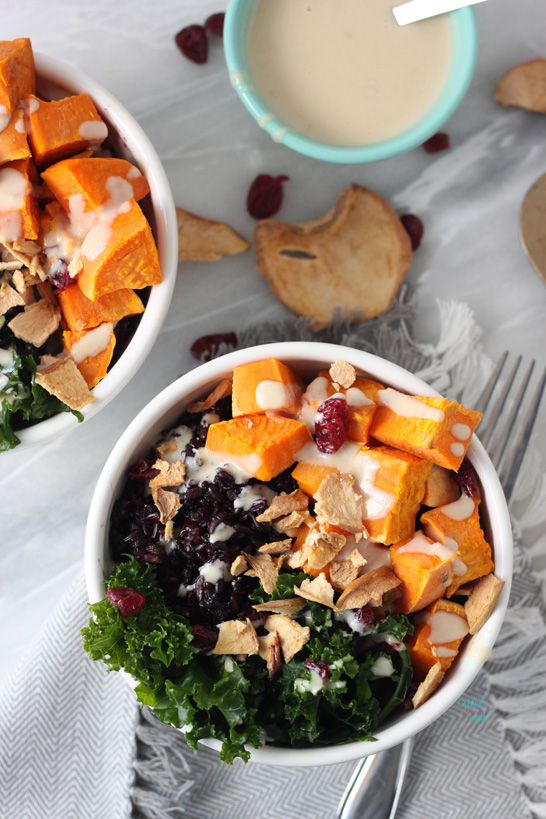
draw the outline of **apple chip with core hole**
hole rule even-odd
[[[516,65],[509,70],[498,80],[494,94],[494,100],[502,106],[515,106],[541,113],[546,113],[546,59],[538,58]]]
[[[289,224],[274,220],[263,220],[255,227],[254,242],[259,271],[268,281],[276,297],[291,310],[312,320],[314,331],[323,328],[330,322],[337,308],[357,322],[380,315],[390,306],[411,264],[412,258],[410,239],[394,210],[376,193],[357,185],[353,185],[339,195],[332,210],[320,219],[309,222]]]

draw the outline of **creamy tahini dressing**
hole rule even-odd
[[[255,399],[257,404],[260,409],[267,410],[278,410],[287,408],[295,403],[297,396],[297,390],[293,387],[282,382],[271,380],[262,380],[257,385],[255,392]]]
[[[113,323],[102,323],[97,327],[86,332],[82,338],[74,343],[70,351],[71,356],[77,364],[83,362],[86,358],[95,356],[102,352],[107,348],[110,341],[113,329]]]
[[[441,512],[453,520],[459,521],[463,521],[469,518],[473,513],[475,506],[473,498],[463,493],[458,500],[450,504],[440,507]]]
[[[457,614],[440,610],[428,616],[427,621],[430,627],[430,633],[427,639],[431,645],[438,645],[462,639],[468,632],[468,622]]]
[[[440,409],[433,407],[414,397],[409,396],[391,388],[378,391],[378,396],[379,404],[387,407],[400,416],[414,418],[429,419],[440,423],[444,420],[445,416],[444,412]]]
[[[294,130],[313,139],[337,145],[363,145],[393,137],[414,124],[429,110],[442,91],[448,77],[452,48],[449,19],[444,15],[404,27],[398,26],[392,13],[393,0],[258,0],[253,9],[248,31],[248,58],[250,71],[264,99],[274,113]],[[285,135],[276,133],[277,140]]]

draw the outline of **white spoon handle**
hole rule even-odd
[[[485,0],[410,0],[410,1],[397,6],[393,8],[393,13],[399,25],[403,26],[421,20],[481,2],[485,2]]]

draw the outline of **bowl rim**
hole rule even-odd
[[[477,25],[474,10],[468,7],[448,13],[455,45],[449,75],[438,101],[423,117],[403,132],[383,141],[360,146],[339,146],[323,143],[297,133],[271,111],[252,81],[243,42],[246,36],[246,27],[241,31],[250,4],[254,4],[258,0],[229,0],[224,23],[224,52],[231,84],[247,109],[257,122],[275,141],[311,158],[336,163],[350,164],[374,162],[390,158],[410,150],[422,144],[439,130],[457,109],[467,92],[473,77],[477,59],[478,43]]]
[[[85,536],[84,565],[89,602],[94,603],[104,598],[104,577],[110,574],[111,561],[107,555],[107,524],[114,498],[129,464],[148,449],[153,440],[152,430],[164,429],[162,422],[174,421],[188,402],[203,394],[237,365],[274,357],[290,365],[304,362],[318,371],[323,365],[341,358],[353,364],[357,370],[408,393],[437,396],[438,392],[412,373],[387,360],[363,351],[340,345],[317,342],[275,342],[235,351],[203,364],[186,373],[153,398],[134,419],[119,439],[100,474],[90,506]],[[377,730],[375,742],[354,741],[345,744],[303,749],[268,745],[258,749],[248,747],[252,761],[283,766],[310,766],[350,761],[383,751],[400,743],[427,727],[458,700],[475,678],[488,658],[500,629],[508,604],[512,574],[513,550],[510,516],[498,477],[484,448],[474,434],[467,455],[479,474],[490,525],[495,557],[495,573],[505,584],[493,613],[477,634],[473,635],[464,648],[452,673],[447,675],[440,689],[418,709],[401,716],[398,721]],[[218,751],[222,744],[217,740],[205,738],[202,743]]]
[[[101,113],[122,137],[136,164],[148,179],[152,207],[156,223],[156,241],[163,281],[151,287],[147,304],[136,331],[126,349],[104,378],[92,391],[97,401],[89,404],[81,411],[85,419],[92,417],[102,409],[121,391],[137,372],[150,351],[167,315],[175,285],[178,261],[176,211],[172,192],[164,169],[151,141],[133,117],[111,93],[81,70],[50,56],[34,52],[38,85],[45,81],[73,93],[87,92]],[[12,452],[19,453],[31,447],[48,442],[78,426],[78,420],[71,412],[62,412],[16,432],[21,442]]]

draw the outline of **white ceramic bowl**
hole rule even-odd
[[[86,531],[85,568],[88,594],[91,604],[104,598],[105,580],[111,575],[113,565],[108,552],[109,519],[113,504],[121,492],[126,479],[126,470],[135,460],[146,455],[162,430],[172,427],[188,403],[206,395],[221,378],[231,375],[234,366],[273,357],[280,359],[309,380],[337,359],[347,360],[360,373],[407,393],[433,396],[439,394],[414,375],[391,362],[352,348],[314,342],[284,342],[259,346],[234,352],[200,366],[183,376],[164,390],[143,409],[123,434],[110,456],[99,478],[91,504]],[[269,746],[258,749],[249,748],[252,760],[268,764],[306,766],[339,763],[360,758],[395,746],[428,726],[461,697],[487,660],[499,631],[508,603],[512,572],[512,536],[510,519],[503,492],[494,468],[481,443],[474,435],[467,454],[480,479],[488,539],[493,548],[496,574],[505,584],[495,610],[480,631],[467,641],[456,663],[432,697],[418,709],[392,718],[376,731],[377,742],[353,742],[325,747],[297,749]],[[210,739],[203,742],[219,751],[220,742]]]
[[[85,92],[91,97],[109,129],[109,142],[114,148],[116,156],[127,159],[137,165],[150,184],[150,208],[143,204],[143,208],[153,230],[157,245],[163,281],[151,288],[147,304],[136,331],[126,349],[104,378],[92,391],[97,400],[84,408],[82,413],[86,419],[103,409],[130,380],[141,366],[153,345],[169,308],[177,272],[178,239],[175,206],[167,178],[160,161],[148,137],[129,113],[109,92],[81,71],[56,59],[36,54],[37,93],[52,99]],[[31,447],[46,443],[79,424],[71,413],[63,412],[16,432],[21,441],[14,451],[18,453]]]

